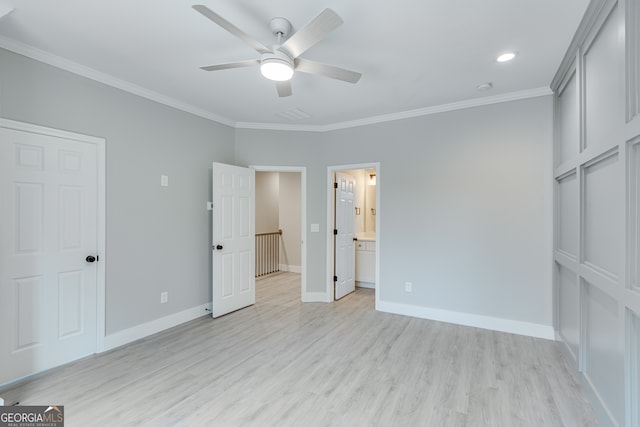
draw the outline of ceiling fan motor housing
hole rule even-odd
[[[291,22],[286,19],[281,17],[274,17],[270,22],[270,28],[272,33],[277,37],[280,35],[283,39],[290,35],[292,28]]]
[[[294,63],[292,58],[287,54],[277,49],[277,46],[274,46],[273,52],[263,53],[260,60],[261,70],[262,73],[266,78],[277,81],[285,81],[290,79],[293,74]]]

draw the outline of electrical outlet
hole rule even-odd
[[[161,291],[160,299],[160,303],[163,304],[168,302],[168,292],[166,291],[162,292]]]
[[[412,282],[405,282],[405,291],[409,293],[413,292],[412,291]]]

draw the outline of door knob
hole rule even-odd
[[[92,263],[96,261],[96,257],[92,255],[90,255],[85,258],[86,262]]]
[[[216,248],[218,250],[222,250],[223,248],[223,246],[221,245],[217,245]]]

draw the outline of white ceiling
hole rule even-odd
[[[352,0],[297,1],[293,0],[196,0],[192,2],[159,0],[8,0],[16,9],[0,20],[0,46],[219,121],[241,127],[325,127],[412,114],[459,103],[463,105],[538,94],[546,91],[588,4],[588,0]],[[364,77],[355,85],[315,75],[296,73],[292,81],[293,96],[278,98],[273,82],[261,77],[258,67],[208,72],[200,70],[200,66],[258,58],[257,52],[191,8],[198,1],[268,46],[275,40],[268,27],[271,17],[282,16],[290,20],[295,32],[328,6],[343,18],[344,24],[303,54],[304,58],[362,72]],[[519,54],[513,62],[500,64],[494,60],[499,53],[515,49]],[[297,109],[309,114],[310,118],[291,120],[278,115]],[[476,86],[491,81],[493,89],[481,93]]]

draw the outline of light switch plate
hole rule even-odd
[[[311,224],[311,232],[319,232],[319,224]]]
[[[167,175],[161,175],[161,186],[166,187],[168,187],[169,183],[169,180]]]

